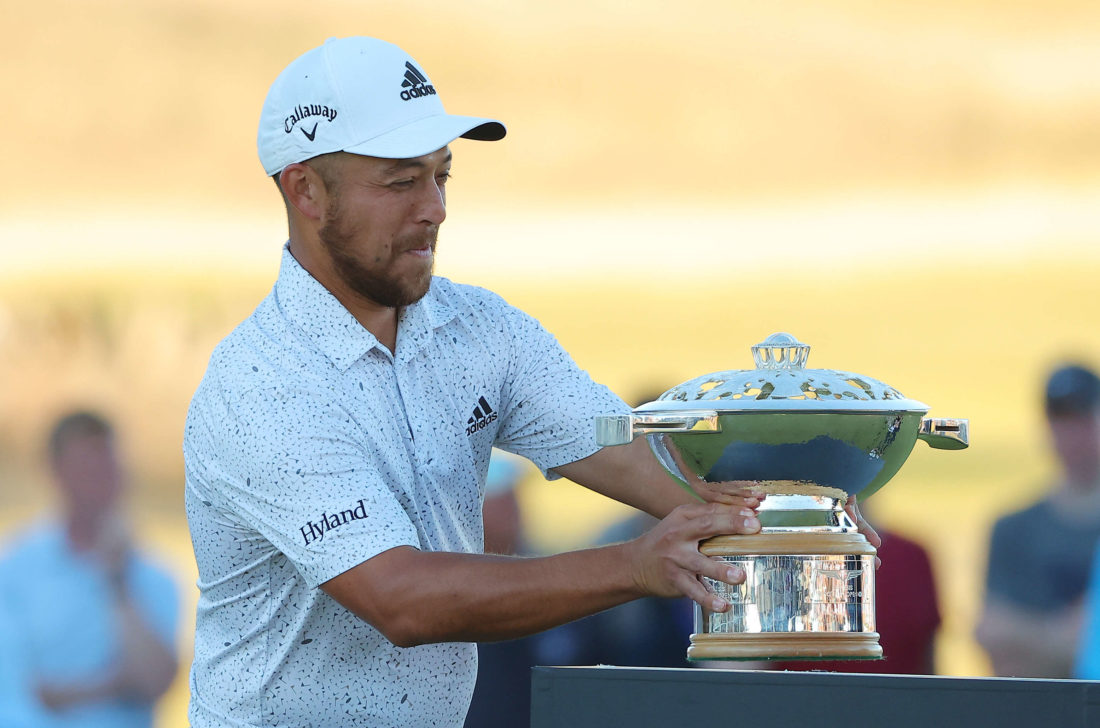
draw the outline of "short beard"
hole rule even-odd
[[[339,207],[339,196],[335,195],[331,201],[326,212],[327,221],[318,234],[331,259],[335,272],[348,287],[360,295],[383,306],[391,308],[398,308],[410,305],[424,297],[430,288],[434,259],[431,267],[424,274],[412,279],[401,279],[389,274],[389,267],[395,258],[407,250],[420,247],[426,240],[434,253],[438,229],[435,225],[427,232],[413,236],[407,236],[394,239],[389,261],[378,261],[376,266],[370,268],[351,252],[351,242],[355,232],[354,227],[346,224]]]

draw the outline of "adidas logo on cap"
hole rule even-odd
[[[401,85],[404,89],[399,96],[406,101],[424,96],[433,95],[437,93],[434,87],[428,83],[428,79],[410,62],[406,61],[405,65],[406,69]]]

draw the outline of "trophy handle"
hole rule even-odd
[[[653,433],[720,432],[717,412],[713,410],[692,410],[673,413],[605,415],[596,417],[596,443],[601,446],[619,445],[629,443],[638,435]]]
[[[934,449],[958,450],[967,448],[969,443],[968,430],[968,419],[942,418],[922,418],[917,437],[925,442]]]

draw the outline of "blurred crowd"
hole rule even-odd
[[[127,472],[111,421],[96,412],[74,411],[59,418],[45,437],[46,464],[54,487],[54,508],[35,522],[6,537],[0,556],[0,728],[91,726],[121,728],[152,725],[155,706],[188,656],[176,654],[176,634],[186,616],[179,613],[181,586],[135,542],[126,512]],[[1036,502],[999,518],[991,529],[982,609],[975,635],[997,676],[1100,680],[1100,377],[1085,365],[1065,364],[1051,372],[1043,387],[1042,405],[1059,471]],[[530,667],[541,664],[691,667],[685,656],[693,626],[693,607],[687,599],[642,599],[525,639],[479,645],[479,674],[466,726],[527,726],[530,710]],[[880,526],[882,563],[876,574],[877,625],[885,660],[751,663],[753,669],[818,670],[936,675],[935,646],[941,620],[935,566],[924,544]],[[485,551],[499,554],[532,555],[519,493],[534,470],[523,459],[495,450],[484,491]],[[612,524],[591,545],[620,542],[639,536],[655,522],[639,513]]]
[[[111,423],[97,413],[80,411],[63,416],[48,435],[47,458],[55,490],[55,510],[10,539],[0,557],[0,727],[9,728],[60,726],[135,728],[152,725],[154,704],[168,689],[177,673],[176,634],[179,622],[178,587],[171,576],[133,544],[124,504],[126,477]]]

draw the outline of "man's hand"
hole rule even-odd
[[[1073,668],[1081,637],[1081,630],[1084,619],[1084,603],[1082,598],[1061,609],[1039,610],[1025,608],[1004,598],[994,595],[988,596],[975,632],[976,639],[989,655],[994,674],[1003,677],[1027,677],[1064,679],[1073,677]]]
[[[751,507],[718,503],[684,505],[678,507],[649,532],[629,543],[632,575],[635,584],[644,593],[661,597],[688,596],[709,611],[725,612],[730,604],[707,590],[699,577],[703,576],[735,585],[746,580],[742,569],[705,556],[699,550],[699,542],[715,535],[752,534],[760,531],[760,523]]]
[[[585,487],[660,518],[667,516],[678,506],[700,501],[754,509],[758,507],[764,496],[755,483],[750,481],[734,481],[719,483],[709,483],[694,476],[686,488],[681,480],[670,475],[654,456],[646,438],[640,437],[628,444],[603,448],[592,455],[579,461],[554,468],[555,472]],[[682,464],[679,471],[686,473],[692,472]],[[679,453],[671,451],[676,459],[680,459]]]
[[[704,502],[724,504],[740,508],[757,509],[767,495],[759,487],[759,483],[755,481],[735,481],[709,482],[702,479],[696,479],[691,485],[692,489]]]
[[[688,465],[682,454],[673,444],[667,443],[667,452],[676,464],[689,489],[704,502],[724,504],[755,509],[765,497],[764,491],[759,488],[760,483],[756,481],[735,481],[709,482],[696,474],[694,469]]]

